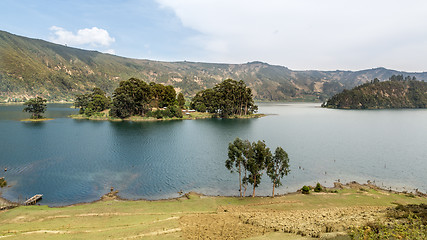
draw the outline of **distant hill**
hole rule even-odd
[[[392,80],[380,82],[379,80],[375,80],[372,82],[363,84],[350,90],[345,90],[340,93],[335,95],[325,103],[322,106],[329,108],[350,109],[377,109],[400,108],[427,108],[427,82],[413,80],[409,77],[405,80]]]
[[[224,64],[185,62],[164,62],[126,58],[98,52],[78,49],[52,43],[45,41],[23,37],[0,31],[0,102],[9,101],[21,101],[38,95],[53,101],[72,101],[76,94],[89,92],[93,87],[98,87],[111,94],[120,81],[135,77],[148,82],[152,81],[174,86],[178,92],[183,92],[185,96],[190,97],[200,90],[213,87],[217,83],[227,78],[245,81],[249,87],[253,89],[255,99],[271,101],[290,101],[295,100],[320,101],[342,91],[366,82],[375,77],[384,80],[395,74],[411,75],[421,80],[427,80],[427,73],[408,73],[380,68],[353,72],[349,71],[294,71],[282,66],[276,66],[260,62],[254,62],[243,64]]]

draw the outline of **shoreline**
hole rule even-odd
[[[54,206],[52,206],[41,204],[43,206],[47,206],[50,208],[60,208],[92,204],[94,203],[112,200],[128,202],[161,202],[186,198],[190,195],[195,195],[210,198],[222,198],[245,199],[253,199],[250,194],[243,197],[235,195],[212,195],[200,193],[192,191],[180,193],[180,196],[176,197],[170,197],[152,200],[143,198],[132,199],[124,198],[119,195],[120,190],[112,190],[95,200],[86,202],[80,202],[69,204]],[[427,198],[427,192],[425,193],[418,191],[418,189],[414,189],[416,192],[400,191],[379,187],[368,180],[367,183],[362,184],[355,181],[351,181],[346,183],[334,182],[334,187],[328,187],[322,186],[323,191],[319,193],[313,191],[315,187],[310,185],[310,194],[335,193],[335,191],[347,189],[371,189],[385,193],[394,194],[405,195],[409,197],[416,197]],[[0,211],[21,206],[25,206],[2,197],[0,193]],[[275,195],[275,197],[284,197],[293,195],[302,194],[300,188],[298,191]],[[271,195],[256,195],[255,198],[269,198],[274,199]]]
[[[122,122],[122,121],[137,122],[151,122],[162,121],[185,120],[190,120],[213,119],[255,119],[267,116],[267,114],[254,114],[242,116],[235,116],[228,118],[219,118],[213,117],[213,114],[203,113],[198,113],[193,116],[189,115],[184,115],[183,118],[175,118],[177,117],[169,118],[159,118],[147,117],[133,116],[123,119],[118,118],[114,118],[107,116],[90,116],[90,117],[82,115],[83,114],[70,115],[69,118],[79,120],[103,121]]]
[[[2,223],[0,227],[0,237],[10,237],[14,239],[28,238],[29,234],[36,238],[68,239],[72,238],[91,239],[125,239],[150,237],[152,239],[227,239],[231,237],[239,239],[277,240],[290,239],[311,240],[315,238],[326,240],[350,239],[356,233],[363,234],[368,226],[386,226],[382,230],[389,232],[409,224],[414,227],[408,229],[416,236],[425,236],[427,229],[421,220],[412,221],[408,214],[415,214],[423,220],[427,220],[427,195],[418,196],[382,189],[370,183],[362,184],[354,182],[343,184],[336,182],[333,187],[328,187],[324,191],[307,194],[296,192],[271,197],[258,196],[254,198],[249,196],[244,198],[237,197],[209,196],[192,192],[186,193],[176,198],[156,200],[123,200],[114,189],[95,201],[58,207],[40,206],[22,206],[1,211]],[[383,223],[387,225],[377,225]]]
[[[42,122],[47,121],[54,120],[54,118],[48,118],[34,119],[29,118],[25,119],[21,119],[20,121],[23,122]]]

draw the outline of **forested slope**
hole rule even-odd
[[[324,104],[323,107],[346,109],[376,109],[399,108],[427,108],[427,83],[422,81],[417,81],[408,77],[404,80],[402,76],[402,80],[390,80],[381,82],[377,79],[369,83],[363,84],[350,90],[345,90],[341,93],[335,95]]]

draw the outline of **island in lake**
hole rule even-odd
[[[349,90],[345,90],[340,93],[335,95],[323,104],[322,107],[342,109],[379,109],[402,108],[427,108],[427,83],[423,81],[417,81],[415,77],[408,76],[404,78],[403,75],[394,75],[387,81],[380,82],[376,77],[373,81],[361,85]]]
[[[140,79],[130,78],[129,80],[120,82],[119,86],[114,92],[112,97],[107,97],[104,91],[95,87],[91,93],[77,95],[74,104],[75,108],[80,108],[79,115],[73,115],[71,118],[97,120],[122,120],[143,121],[162,120],[185,119],[214,118],[214,117],[227,118],[254,118],[261,117],[261,114],[254,114],[259,109],[254,103],[252,92],[243,81],[236,81],[231,79],[227,79],[211,88],[198,92],[191,102],[186,102],[182,93],[176,94],[175,89],[170,85],[166,86],[152,82],[148,84]]]

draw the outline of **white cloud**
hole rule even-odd
[[[423,56],[427,56],[427,16],[427,1],[419,0],[400,1],[396,0],[293,0],[178,0],[157,0],[161,7],[171,9],[181,21],[184,26],[196,30],[200,34],[189,39],[191,43],[206,50],[206,61],[239,62],[258,60],[287,66],[294,69],[351,69],[355,70],[380,66],[390,67],[410,71],[427,71]]]
[[[115,55],[115,50],[113,49],[108,49],[102,52],[110,54]]]
[[[72,32],[60,27],[53,26],[49,29],[54,32],[53,33],[55,36],[50,40],[56,43],[69,45],[73,46],[77,46],[88,45],[92,47],[107,47],[114,43],[115,39],[109,36],[109,33],[105,29],[101,29],[96,27],[82,29],[78,30],[76,34],[72,33]]]

